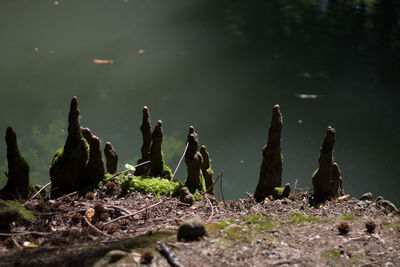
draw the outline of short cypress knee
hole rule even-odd
[[[282,178],[282,165],[281,142],[281,132],[283,123],[279,105],[275,105],[272,110],[272,119],[271,123],[269,127],[268,138],[268,143],[264,148],[262,152],[263,158],[260,170],[259,180],[255,191],[254,196],[257,202],[262,202],[268,195],[273,195],[275,187],[280,187]]]
[[[104,152],[106,160],[106,164],[107,172],[111,174],[115,174],[117,170],[118,164],[118,156],[111,143],[109,142],[107,142],[104,149]]]
[[[202,174],[201,167],[203,159],[202,155],[198,151],[199,144],[196,137],[193,133],[189,135],[188,142],[188,147],[185,156],[185,162],[187,166],[187,171],[188,175],[184,185],[189,189],[192,194],[197,190],[202,192],[206,191],[204,179]]]
[[[82,188],[86,188],[86,190],[90,190],[96,187],[100,181],[104,178],[105,171],[104,164],[101,152],[101,148],[100,141],[98,137],[93,135],[91,138],[89,143],[90,147],[90,156],[89,161],[87,165],[86,172],[86,176],[83,181]]]
[[[212,171],[209,157],[209,154],[206,149],[206,146],[202,145],[200,149],[200,153],[202,156],[203,160],[201,165],[201,169],[205,182],[206,189],[210,189],[208,192],[209,194],[214,195],[214,191],[213,188],[209,188],[213,185],[213,178],[212,180],[213,173],[213,169]]]

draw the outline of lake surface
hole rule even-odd
[[[366,77],[359,74],[357,66],[349,67],[345,57],[337,60],[344,65],[333,75],[322,72],[313,67],[313,58],[304,51],[288,48],[278,42],[272,42],[268,45],[258,45],[235,38],[227,29],[227,25],[212,17],[212,8],[199,1],[89,1],[19,1],[3,0],[0,4],[0,128],[2,141],[8,126],[12,126],[17,133],[20,150],[31,165],[31,182],[44,184],[49,181],[48,167],[55,151],[65,143],[69,104],[73,95],[78,97],[82,125],[91,129],[104,143],[110,140],[119,155],[121,167],[127,162],[136,162],[140,155],[141,138],[141,109],[145,105],[149,106],[153,127],[159,118],[163,121],[165,138],[164,151],[168,166],[174,169],[184,148],[189,124],[194,126],[202,143],[207,146],[215,173],[224,169],[223,189],[226,199],[246,198],[245,192],[253,193],[258,180],[262,148],[266,144],[272,106],[279,103],[284,120],[282,146],[284,160],[283,183],[297,181],[299,187],[311,187],[311,177],[318,165],[319,150],[328,124],[336,128],[335,160],[341,169],[345,191],[356,197],[369,191],[400,204],[400,195],[396,193],[400,186],[398,157],[399,139],[399,80],[383,80],[379,75]],[[6,146],[3,140],[0,144],[0,186],[6,183]],[[185,178],[186,166],[182,165],[177,176],[182,182]],[[93,59],[112,60],[114,64],[94,64]]]

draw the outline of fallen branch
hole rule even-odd
[[[177,172],[184,157],[186,153],[189,143],[188,141],[186,144],[186,146],[182,155],[178,163],[170,180],[166,190],[165,193],[167,193],[169,189],[171,183],[174,179]]]
[[[163,243],[160,243],[160,252],[167,260],[171,267],[182,267],[182,265],[178,262],[176,261],[174,253],[170,251],[168,247]]]
[[[11,237],[11,239],[15,245],[16,245],[19,250],[22,250],[22,248],[15,239],[14,237],[15,236]]]
[[[220,189],[221,195],[223,202],[225,202],[224,197],[222,186],[222,182],[223,170],[221,171],[222,175],[221,173],[220,184]]]
[[[131,212],[121,207],[114,205],[107,205],[104,207],[109,208],[111,208],[119,210],[127,214],[130,214]]]
[[[94,230],[99,233],[107,237],[111,237],[111,236],[105,233],[99,229],[89,222],[89,220],[85,217],[87,216],[83,216],[84,219],[87,225]]]
[[[32,196],[28,201],[23,204],[25,206],[28,202],[29,204],[29,201],[36,197],[39,193],[40,195],[40,192],[44,190],[47,186],[51,185],[51,182],[50,182],[45,185]]]
[[[146,207],[136,212],[121,216],[115,219],[109,221],[103,224],[106,225],[112,223],[121,219],[130,217],[140,213],[148,210],[149,209],[159,205],[160,204],[166,201],[164,199],[150,206],[146,206]]]
[[[46,236],[51,235],[51,233],[45,232],[37,232],[33,231],[31,232],[14,232],[4,233],[0,233],[0,236],[18,236],[27,235],[31,235]]]
[[[77,192],[79,191],[75,191],[73,192],[72,192],[68,194],[62,196],[56,199],[56,201],[57,201],[61,199],[66,196],[72,196],[79,193]]]
[[[212,221],[211,220],[214,214],[214,209],[212,203],[206,195],[205,193],[204,196],[210,205],[211,207],[211,214],[208,220],[208,221]]]
[[[120,175],[125,172],[130,170],[131,169],[126,169],[122,171],[111,176],[110,179],[110,180]],[[136,168],[143,165],[150,163],[150,161],[147,161],[143,162],[132,167]]]
[[[223,170],[219,172],[216,179],[215,180],[211,186],[203,193],[202,194],[204,195],[210,191],[214,186],[218,180],[222,177],[223,173]]]

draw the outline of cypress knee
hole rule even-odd
[[[151,123],[150,114],[148,109],[147,106],[144,106],[142,112],[143,113],[142,124],[140,127],[140,129],[142,133],[143,141],[141,149],[141,159],[137,160],[137,164],[139,164],[150,160],[150,148],[152,140],[152,136]],[[135,176],[147,175],[148,173],[150,164],[145,164],[137,167],[135,171]]]
[[[86,176],[82,185],[82,188],[86,188],[86,190],[90,190],[96,187],[100,181],[104,178],[105,169],[103,160],[101,152],[101,148],[100,141],[98,137],[93,135],[90,140],[89,145],[90,143],[90,156],[89,161],[87,165],[86,172]]]
[[[283,123],[279,105],[275,105],[272,110],[272,119],[271,123],[269,127],[268,138],[268,143],[264,148],[262,152],[263,157],[261,166],[260,171],[259,180],[255,191],[254,196],[257,202],[262,202],[268,195],[273,195],[275,187],[280,187],[282,178],[282,165],[281,142],[281,132]]]
[[[156,125],[152,134],[152,142],[150,148],[150,167],[149,174],[154,177],[159,177],[168,179],[172,179],[172,174],[171,170],[165,163],[163,156],[162,148],[163,134],[162,122],[163,121],[159,120]]]
[[[51,198],[55,198],[75,191],[80,190],[81,180],[85,179],[86,167],[89,160],[89,153],[90,149],[88,143],[82,134],[79,119],[78,99],[75,96],[71,101],[69,116],[68,135],[65,145],[57,151],[51,163],[50,170],[50,176],[52,184],[51,191]]]
[[[185,155],[185,162],[187,166],[187,178],[185,182],[185,186],[188,187],[189,191],[193,193],[197,190],[201,192],[205,192],[205,185],[203,176],[201,171],[201,167],[203,159],[202,155],[198,151],[199,144],[196,137],[193,133],[189,135],[188,142],[188,148]]]
[[[109,142],[107,142],[104,149],[104,153],[106,158],[106,164],[107,172],[111,174],[115,174],[117,170],[118,164],[118,156],[111,143]]]
[[[344,195],[342,184],[343,182],[338,165],[333,161],[333,150],[335,142],[335,136],[336,132],[335,129],[330,126],[327,129],[320,152],[319,161],[319,167],[314,173],[312,177],[312,181],[314,190],[314,198],[316,203],[321,203],[325,201],[330,199],[339,197]]]
[[[210,189],[208,192],[209,194],[214,195],[214,193],[213,188],[209,188],[213,185],[213,178],[212,180],[213,173],[213,169],[212,171],[209,157],[209,154],[206,149],[206,146],[203,145],[200,149],[200,153],[202,156],[203,160],[201,165],[201,169],[205,182],[206,189]]]
[[[27,196],[29,193],[29,165],[25,159],[21,155],[18,147],[16,134],[12,128],[8,127],[6,131],[6,137],[5,137],[7,148],[8,174],[7,172],[6,175],[8,178],[7,182],[4,188],[0,192],[0,198],[13,198],[19,195],[23,196]]]

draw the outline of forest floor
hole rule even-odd
[[[75,195],[65,196],[56,200],[30,200],[24,204],[28,209],[33,211],[37,218],[33,222],[13,222],[8,233],[1,233],[0,240],[0,266],[171,266],[159,251],[162,242],[175,256],[175,266],[400,266],[400,216],[392,213],[372,201],[362,201],[355,199],[344,201],[329,201],[317,208],[308,206],[308,196],[306,192],[280,200],[272,200],[257,204],[252,198],[236,201],[217,201],[210,195],[190,206],[172,198],[156,198],[151,195],[134,192],[124,198],[115,194],[98,191],[82,197]],[[199,241],[185,242],[177,240],[177,229],[182,222],[193,217],[200,217],[205,224],[208,235]],[[341,224],[350,228],[348,234],[340,234],[337,227]],[[366,222],[377,227],[372,231],[366,231]],[[111,221],[125,215],[126,217]]]

